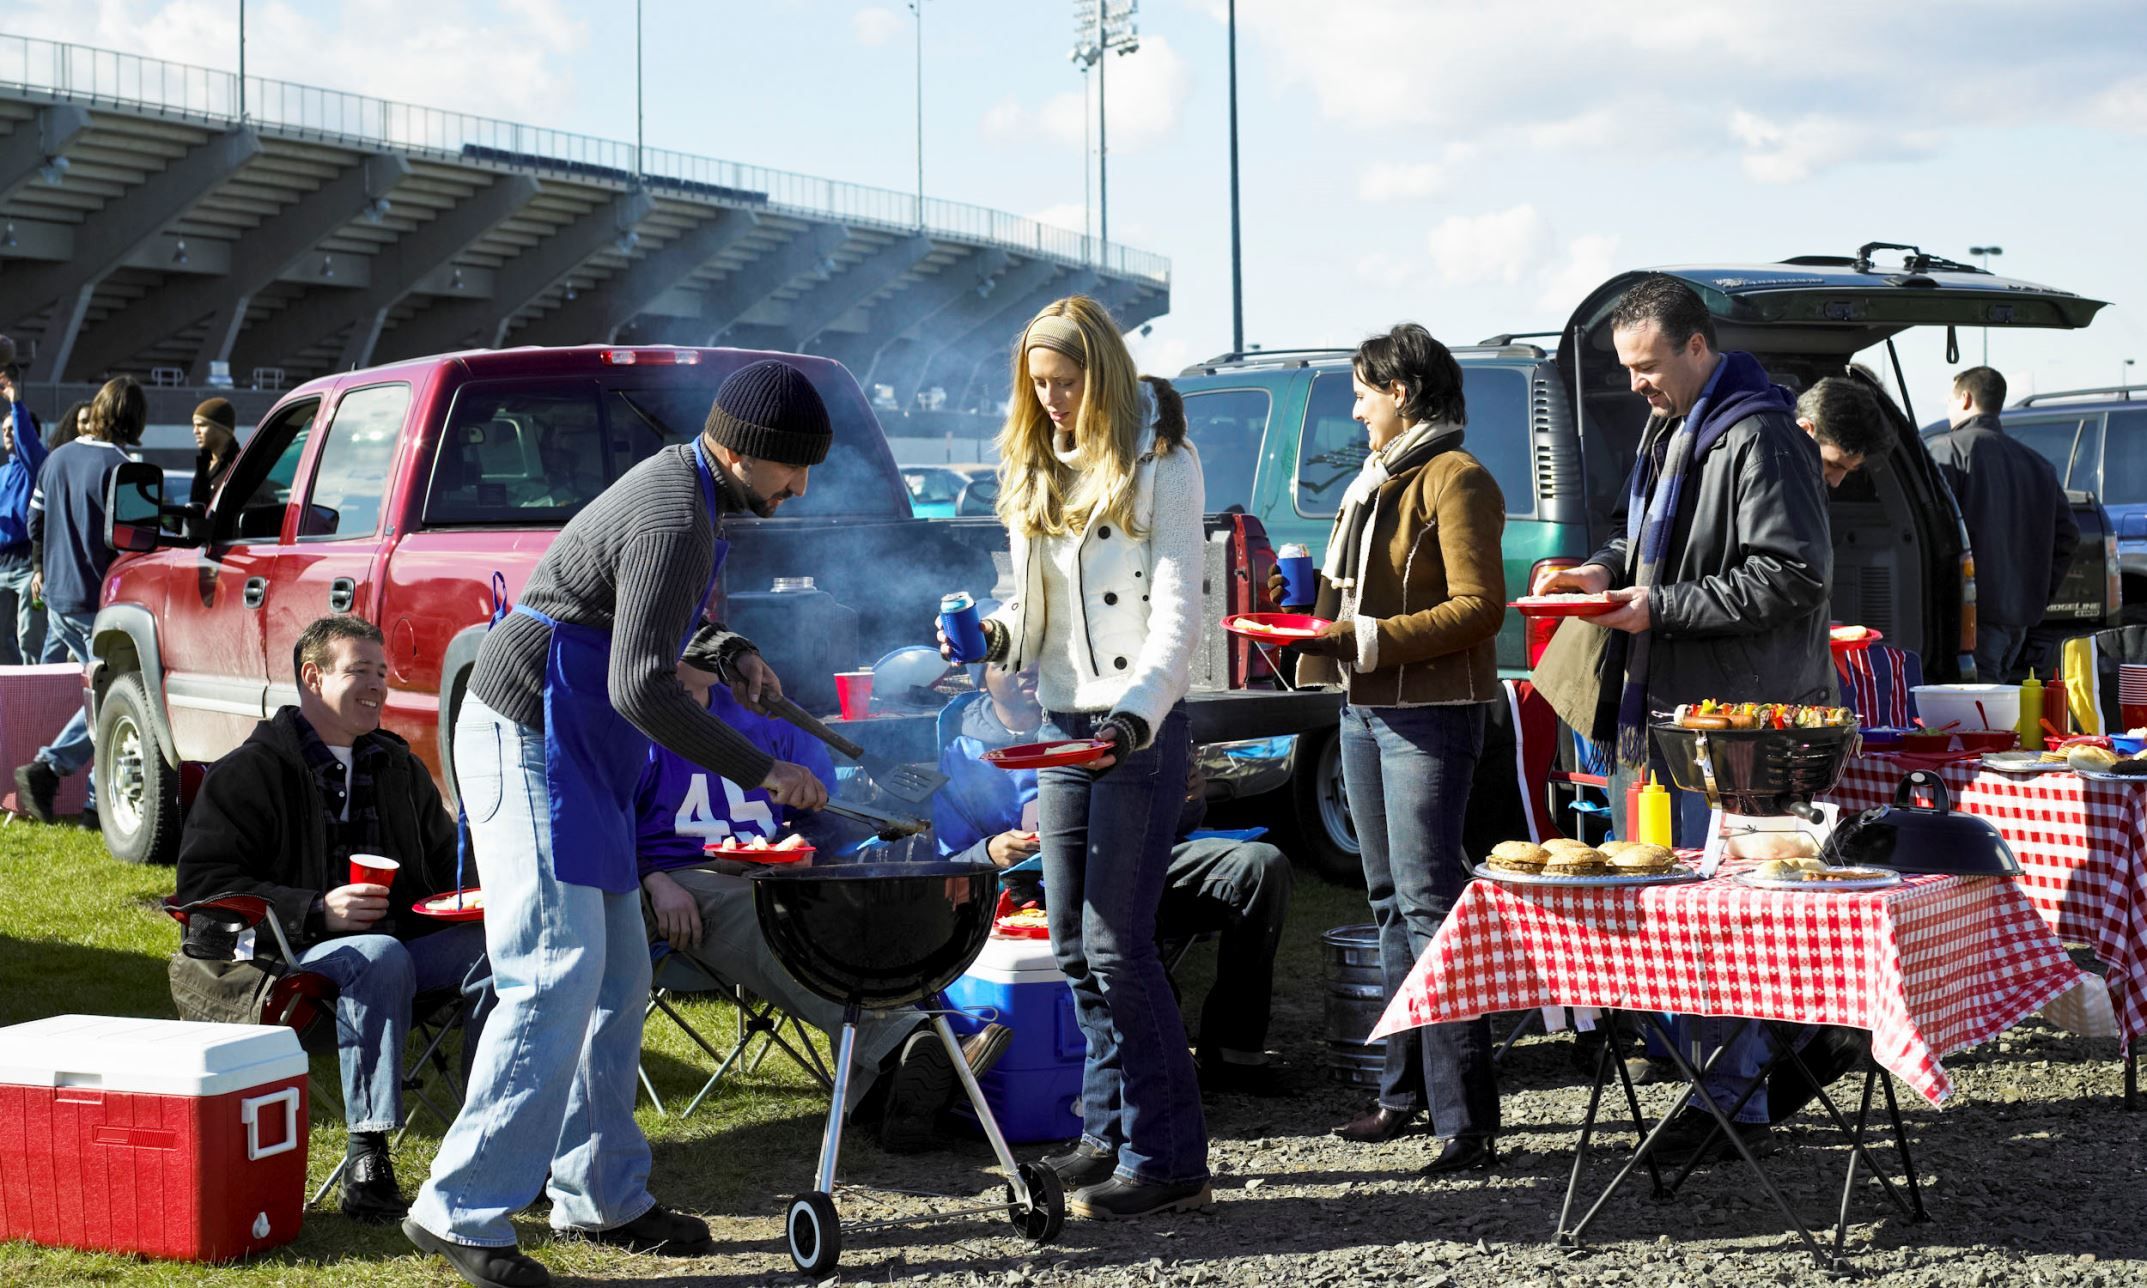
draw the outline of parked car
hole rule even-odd
[[[1642,273],[1616,275],[1586,295],[1561,331],[1509,334],[1452,349],[1463,371],[1469,426],[1466,445],[1489,469],[1505,494],[1508,511],[1503,550],[1508,589],[1518,596],[1542,568],[1578,564],[1609,538],[1648,410],[1615,360],[1608,318],[1617,300]],[[1870,380],[1851,360],[1913,325],[2085,327],[2103,303],[1928,256],[1909,246],[1899,266],[1878,266],[1873,243],[1853,257],[1807,256],[1772,265],[1685,266],[1660,269],[1691,284],[1711,309],[1722,348],[1750,351],[1793,393],[1830,374]],[[1349,349],[1232,353],[1189,367],[1177,380],[1207,472],[1208,505],[1256,515],[1275,545],[1299,541],[1321,556],[1341,494],[1366,457],[1365,430],[1353,420]],[[1835,562],[1833,612],[1839,620],[1878,628],[1893,643],[1921,654],[1932,681],[1956,680],[1972,670],[1974,576],[1959,516],[1904,407],[1892,449],[1830,494]],[[1355,864],[1333,735],[1301,738],[1282,821],[1327,868],[1344,872]],[[1525,677],[1557,623],[1509,615],[1497,645],[1502,675]],[[2116,603],[2054,603],[2054,615],[2097,623]],[[1512,774],[1494,746],[1484,757],[1491,784],[1510,795]]]
[[[185,767],[213,761],[238,745],[261,717],[297,700],[291,650],[305,625],[325,612],[354,611],[384,629],[391,675],[383,726],[405,738],[452,798],[452,723],[498,593],[513,600],[559,528],[634,463],[697,432],[723,376],[764,354],[742,350],[594,347],[485,351],[430,357],[318,379],[282,395],[202,514],[173,515],[155,465],[135,462],[114,473],[106,536],[125,553],[110,569],[96,621],[89,678],[102,828],[110,851],[126,861],[167,860],[175,853]],[[990,590],[1004,577],[1006,535],[994,519],[917,520],[879,424],[850,373],[825,358],[783,355],[807,374],[827,402],[836,433],[828,461],[813,470],[808,491],[774,518],[726,517],[721,615],[756,641],[801,705],[834,713],[833,675],[929,638],[939,596],[948,589]],[[1333,720],[1333,697],[1219,692],[1244,674],[1216,630],[1196,667],[1195,738],[1212,743],[1270,740]],[[1246,608],[1271,556],[1240,519],[1225,518],[1210,549],[1211,622]],[[870,750],[916,761],[937,756],[929,715],[856,721],[848,731]],[[1241,754],[1248,776],[1273,769]]]
[[[2127,624],[2147,623],[2147,386],[2113,386],[2030,395],[2017,399],[2001,416],[2006,432],[2038,451],[2049,461],[2075,501],[2076,515],[2087,497],[2099,501],[2108,519],[2105,541],[2093,543],[2084,522],[2081,547],[2071,574],[2051,608],[2060,628],[2074,627],[2100,614],[2105,563],[2103,544],[2114,543],[2120,584],[2121,618]],[[1945,431],[1944,423],[1926,427],[1926,435]]]
[[[941,466],[904,466],[901,470],[902,481],[909,494],[912,515],[919,518],[980,517],[992,515],[997,492],[997,467],[983,463]]]

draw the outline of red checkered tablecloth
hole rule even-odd
[[[1702,882],[1624,889],[1523,886],[1482,879],[1471,882],[1373,1032],[1375,1039],[1404,1029],[1510,1010],[1571,1006],[1758,1018],[1869,1029],[1877,1061],[1935,1105],[1951,1090],[1942,1055],[1992,1038],[2078,983],[2082,974],[2012,880],[1923,876],[1889,890],[1859,893],[1764,891],[1727,878]]]
[[[2018,884],[2047,925],[2065,942],[2087,944],[2102,961],[2121,1039],[2127,1046],[2147,1032],[2147,783],[2083,779],[2069,772],[2032,775],[2007,774],[1984,769],[1972,761],[1940,767],[1954,809],[1985,818],[2000,830],[2023,867]],[[1851,762],[1832,798],[1848,813],[1891,803],[1905,769],[1885,759],[1866,756]]]

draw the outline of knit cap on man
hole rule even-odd
[[[817,465],[826,459],[834,434],[825,404],[806,376],[796,368],[779,360],[769,359],[751,363],[730,375],[718,389],[704,429],[713,441],[743,456],[798,468]]]
[[[221,397],[213,397],[198,405],[193,414],[193,419],[204,420],[222,426],[225,430],[235,432],[237,421],[235,408],[229,400]]]

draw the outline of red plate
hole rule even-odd
[[[1838,659],[1848,654],[1866,650],[1873,645],[1883,641],[1883,633],[1867,628],[1867,634],[1860,638],[1849,640],[1830,639],[1830,647],[1833,655]]]
[[[480,921],[485,914],[481,903],[475,906],[461,906],[461,901],[470,896],[482,896],[479,888],[472,887],[460,891],[438,894],[419,901],[411,909],[417,915],[450,922]]]
[[[1221,621],[1225,630],[1260,642],[1284,646],[1306,642],[1332,624],[1330,620],[1304,614],[1282,613],[1247,613],[1228,615]]]
[[[1086,764],[1099,759],[1110,752],[1114,744],[1108,741],[1095,739],[1074,739],[1015,745],[985,753],[980,759],[1004,770],[1025,770]]]
[[[1529,617],[1590,617],[1604,615],[1621,607],[1621,603],[1606,598],[1590,597],[1576,598],[1527,596],[1510,602],[1508,606]]]
[[[735,860],[742,862],[772,865],[784,865],[801,862],[812,857],[816,852],[815,847],[808,846],[785,848],[725,848],[719,843],[711,843],[704,846],[704,853],[709,857]]]

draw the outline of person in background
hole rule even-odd
[[[2008,390],[2004,377],[1991,367],[1977,366],[1955,376],[1948,410],[1951,428],[1925,442],[1959,504],[1976,563],[1976,676],[1985,683],[2004,683],[2019,658],[2029,632],[2039,624],[2070,567],[2081,533],[2052,465],[2037,452],[2006,434],[1999,415]]]
[[[1649,274],[1628,290],[1611,313],[1613,342],[1632,388],[1650,408],[1614,538],[1580,567],[1539,576],[1534,593],[1607,593],[1622,606],[1592,620],[1613,633],[1600,672],[1606,706],[1614,709],[1612,798],[1614,828],[1626,836],[1625,789],[1661,763],[1649,746],[1648,724],[1681,704],[1705,700],[1829,704],[1836,690],[1828,636],[1833,554],[1820,447],[1795,421],[1796,406],[1750,353],[1719,351],[1707,306],[1688,285],[1664,274]],[[1728,1044],[1707,1081],[1708,1096],[1726,1109],[1767,1064],[1771,1042],[1733,1019],[1689,1018],[1681,1022],[1682,1039],[1702,1051]],[[1701,847],[1710,812],[1701,793],[1674,792],[1674,840],[1679,846]],[[1665,1132],[1662,1143],[1674,1152],[1693,1153],[1716,1125],[1704,1108],[1689,1104]],[[1755,1148],[1769,1135],[1768,1096],[1761,1090],[1738,1112],[1739,1135]]]
[[[1883,456],[1895,434],[1881,407],[1878,396],[1864,385],[1848,377],[1827,377],[1814,384],[1797,397],[1794,415],[1798,426],[1811,436],[1820,449],[1822,475],[1829,489],[1838,488],[1848,475],[1861,468],[1869,457]]]
[[[1197,1073],[1183,1040],[1183,1022],[1156,944],[1156,924],[1191,746],[1185,699],[1201,630],[1204,482],[1179,396],[1167,381],[1140,376],[1115,319],[1096,300],[1076,295],[1047,304],[1025,327],[1013,350],[1013,401],[997,442],[1004,469],[996,508],[1010,535],[1015,595],[983,622],[988,661],[1036,671],[1046,739],[1099,739],[1110,749],[1093,763],[1041,771],[1038,803],[1050,942],[1072,989],[1087,1048],[1082,1096],[1084,1136],[1074,1150],[1044,1159],[1071,1192],[1069,1212],[1086,1219],[1129,1218],[1201,1207],[1213,1200]]]
[[[1266,1051],[1275,960],[1286,919],[1293,873],[1286,855],[1272,844],[1225,835],[1194,836],[1206,816],[1205,780],[1195,760],[1190,773],[1157,921],[1158,944],[1178,946],[1210,932],[1219,935],[1216,978],[1201,1010],[1196,1062],[1201,1085],[1209,1091],[1282,1095],[1284,1086]],[[1038,791],[1036,770],[999,770],[980,759],[985,753],[1036,738],[1045,715],[1036,697],[1037,673],[985,666],[984,694],[963,707],[959,728],[941,749],[939,767],[950,781],[933,798],[934,834],[942,857],[1009,867],[1035,856],[1041,848],[1040,836],[1028,820]],[[1008,877],[1012,890],[1030,884]]]
[[[481,883],[474,868],[458,877],[455,820],[443,804],[430,772],[401,737],[379,728],[388,675],[382,632],[355,615],[318,618],[303,631],[292,652],[299,701],[258,724],[246,742],[212,765],[186,817],[177,866],[177,893],[185,903],[236,892],[267,898],[302,967],[336,983],[335,1019],[350,1164],[343,1177],[342,1212],[369,1225],[399,1220],[408,1212],[390,1160],[388,1136],[403,1123],[402,1061],[416,996],[452,988],[462,994],[465,1072],[494,1001],[481,923],[445,923],[409,911],[421,899]],[[175,958],[174,995],[185,1012],[188,983],[241,969],[245,963],[196,961]],[[352,853],[377,854],[400,864],[390,885],[349,882]],[[213,978],[196,985],[213,994]]]
[[[28,515],[39,469],[49,451],[34,412],[21,398],[20,369],[14,361],[15,347],[11,339],[0,335],[0,394],[9,404],[4,421],[0,421],[0,665],[35,663],[41,659],[46,631],[44,612],[38,607],[30,585],[34,570]]]
[[[672,948],[697,960],[725,983],[737,985],[829,1035],[831,1051],[843,1022],[843,1009],[797,983],[775,956],[759,926],[747,874],[758,865],[747,860],[712,857],[703,847],[726,839],[775,841],[784,833],[801,837],[818,851],[810,861],[819,867],[842,862],[852,842],[828,816],[774,804],[765,790],[719,778],[662,746],[653,746],[637,794],[637,858],[649,924]],[[919,1011],[867,1009],[859,1021],[847,1110],[857,1120],[878,1120],[881,1147],[896,1153],[919,1152],[943,1141],[937,1121],[960,1085],[944,1045]],[[746,710],[710,673],[712,659],[689,644],[679,675],[682,684],[720,717],[771,756],[807,767],[832,793],[836,774],[827,747],[792,724]],[[981,1077],[1006,1050],[1012,1031],[989,1023],[963,1043],[971,1071]]]
[[[192,427],[198,451],[189,499],[205,508],[237,459],[240,447],[236,437],[237,416],[234,406],[224,397],[212,397],[199,405],[192,414]]]
[[[1386,995],[1397,995],[1469,880],[1462,833],[1470,786],[1485,740],[1488,704],[1500,694],[1494,648],[1507,600],[1500,553],[1506,502],[1491,474],[1464,449],[1466,414],[1462,372],[1448,349],[1419,324],[1405,323],[1360,344],[1353,357],[1354,417],[1367,428],[1369,455],[1343,497],[1319,575],[1314,613],[1333,624],[1299,647],[1298,683],[1342,686],[1340,749],[1347,797],[1359,838]],[[1436,1175],[1491,1167],[1501,1120],[1489,1019],[1431,1025],[1389,1038],[1377,1098],[1333,1134],[1361,1144],[1392,1140],[1423,1110],[1443,1147],[1423,1171]]]
[[[137,381],[123,375],[105,383],[91,403],[80,438],[52,450],[42,465],[30,505],[30,538],[33,549],[32,595],[45,600],[49,624],[43,660],[89,662],[92,622],[100,604],[103,578],[115,555],[104,539],[106,491],[111,475],[129,459],[126,448],[139,443],[146,420],[147,400]],[[60,780],[88,765],[94,751],[85,711],[77,710],[55,739],[15,772],[19,803],[28,816],[50,823]]]
[[[78,401],[67,408],[48,437],[46,443],[48,452],[75,440],[81,435],[83,425],[89,413],[90,403],[86,401]]]

